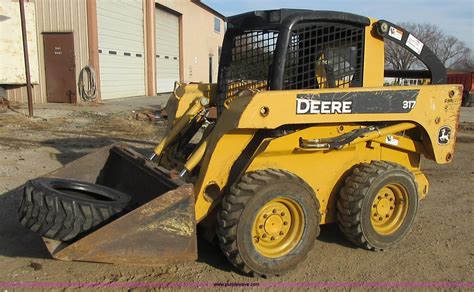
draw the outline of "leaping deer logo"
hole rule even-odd
[[[446,126],[441,128],[440,127],[438,139],[439,144],[448,144],[450,140],[451,136],[451,129],[448,127]]]

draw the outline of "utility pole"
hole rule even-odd
[[[33,117],[33,106],[31,86],[31,82],[28,51],[27,37],[26,22],[25,17],[24,0],[19,0],[20,10],[21,23],[22,31],[23,45],[24,59],[25,67],[25,71],[27,86],[28,107],[29,117]]]

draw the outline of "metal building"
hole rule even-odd
[[[48,102],[81,103],[77,87],[80,70],[88,64],[97,74],[97,86],[100,100],[155,94],[172,91],[175,81],[188,82],[216,82],[219,53],[224,33],[224,16],[198,0],[89,0],[85,1],[67,0],[29,0],[35,5],[36,17],[36,31],[38,54],[39,82],[33,86],[34,103]],[[8,100],[22,102],[26,101],[26,87],[22,85],[0,84],[6,91]]]

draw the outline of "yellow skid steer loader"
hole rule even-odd
[[[421,199],[427,195],[429,183],[421,170],[421,155],[443,165],[453,159],[462,93],[462,86],[446,85],[446,69],[429,48],[409,32],[390,22],[339,12],[283,9],[251,12],[230,17],[223,44],[217,84],[177,84],[168,103],[169,129],[151,156],[146,157],[124,145],[114,145],[98,150],[43,177],[27,182],[19,212],[20,221],[26,227],[42,235],[53,257],[66,260],[153,265],[195,260],[197,256],[197,225],[205,238],[217,243],[231,263],[241,272],[251,275],[280,275],[291,270],[304,259],[318,235],[322,224],[337,223],[345,236],[359,247],[375,251],[387,249],[397,244],[410,232]],[[414,54],[428,70],[406,71],[384,70],[384,41],[392,41]],[[432,85],[401,87],[383,85],[386,77],[399,78],[429,78]]]

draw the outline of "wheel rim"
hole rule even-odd
[[[269,258],[277,258],[286,255],[297,246],[302,237],[304,228],[304,214],[303,210],[299,204],[293,200],[288,198],[276,198],[266,203],[259,211],[254,220],[252,231],[253,244],[256,250],[262,255]]]
[[[376,232],[383,235],[389,235],[398,230],[405,220],[407,214],[409,202],[408,199],[408,192],[405,187],[399,184],[388,184],[380,189],[375,197],[371,207],[371,224]]]

